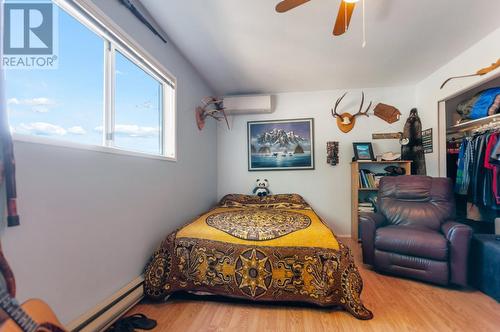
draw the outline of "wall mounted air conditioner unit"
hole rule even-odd
[[[240,95],[238,96],[224,96],[224,105],[226,113],[233,115],[245,114],[268,113],[273,113],[272,100],[271,95]]]

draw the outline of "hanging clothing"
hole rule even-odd
[[[490,163],[500,166],[500,139],[499,139],[495,147],[493,148],[491,153],[489,157],[490,159]]]
[[[499,178],[500,174],[500,165],[495,164],[495,159],[490,158],[492,155],[496,156],[495,150],[500,140],[498,132],[486,132],[481,134],[477,134],[472,137],[467,137],[462,139],[459,150],[455,183],[455,192],[465,198],[467,202],[467,207],[466,214],[468,219],[479,220],[492,220],[500,214],[500,182]]]
[[[403,135],[403,139],[408,139],[409,143],[401,147],[402,160],[408,160],[412,161],[411,168],[411,174],[416,175],[426,175],[426,171],[425,156],[422,139],[422,126],[416,107],[410,111],[410,114],[404,126]]]
[[[462,142],[459,152],[457,172],[457,176],[455,186],[455,192],[458,194],[463,195],[467,194],[470,181],[470,174],[469,169],[473,159],[472,146],[470,138],[465,138]]]
[[[474,161],[471,172],[471,187],[469,193],[470,197],[469,201],[470,201],[476,204],[481,204],[486,205],[485,201],[487,197],[492,195],[484,194],[487,193],[484,187],[489,188],[492,186],[487,184],[488,180],[488,173],[484,166],[486,155],[486,148],[489,137],[489,133],[484,135],[480,135],[473,138],[473,142],[472,149]]]
[[[500,198],[498,188],[498,184],[499,180],[498,178],[500,170],[500,166],[494,164],[490,162],[490,158],[484,158],[484,168],[491,170],[492,180],[492,187],[494,195],[495,203],[496,204],[500,204]],[[487,144],[485,151],[485,156],[491,156],[493,150],[499,142],[499,133],[494,133],[489,136]]]

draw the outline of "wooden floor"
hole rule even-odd
[[[187,295],[173,297],[163,304],[139,304],[126,315],[140,312],[158,321],[158,326],[155,331],[312,331],[438,331],[470,331],[474,332],[493,331],[500,331],[500,304],[491,298],[478,291],[449,289],[418,282],[377,274],[360,263],[360,246],[349,239],[342,239],[352,249],[364,281],[364,288],[362,296],[365,305],[374,312],[374,318],[369,321],[360,321],[343,311],[307,306],[290,306],[267,304],[261,304],[208,297],[201,298]]]

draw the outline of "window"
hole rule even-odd
[[[102,24],[103,18],[98,19],[75,5],[60,0],[56,2],[62,6],[58,14],[59,38],[59,60],[57,69],[49,70],[6,70],[6,91],[10,127],[16,137],[34,136],[50,138],[44,142],[66,141],[83,145],[102,146],[115,151],[129,151],[175,158],[175,117],[174,110],[175,82],[147,54],[126,42],[118,32],[112,31]]]
[[[9,115],[9,122],[13,132],[20,134],[48,137],[86,144],[99,145],[103,143],[102,134],[98,133],[93,129],[103,124],[103,93],[104,43],[101,37],[61,10],[58,16],[60,29],[59,34],[59,41],[60,45],[58,69],[50,70],[6,70],[6,92]]]
[[[161,153],[161,131],[162,113],[161,109],[162,103],[162,86],[156,79],[133,63],[122,54],[118,50],[115,54],[115,102],[114,145],[121,148],[140,151],[157,154]]]

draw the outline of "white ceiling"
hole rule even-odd
[[[413,84],[426,77],[442,65],[500,26],[500,0],[366,0],[367,46],[362,49],[362,14],[360,2],[355,10],[348,33],[340,37],[332,37],[332,31],[340,0],[314,0],[285,14],[277,14],[273,8],[281,0],[140,0],[166,32],[171,40],[187,57],[218,93],[224,94],[321,90],[343,88],[391,86]]]

